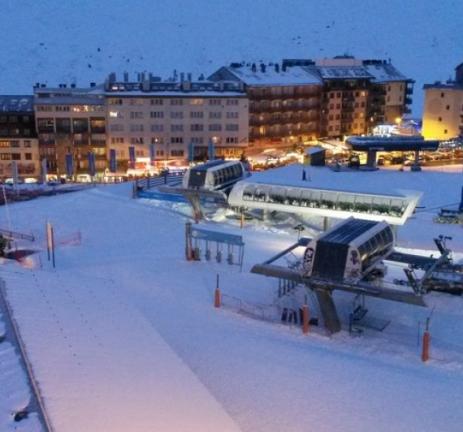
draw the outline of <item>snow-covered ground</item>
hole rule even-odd
[[[32,258],[28,269],[12,263],[2,266],[8,297],[23,337],[53,425],[57,431],[214,431],[241,430],[245,432],[308,431],[460,431],[463,423],[463,298],[439,294],[428,295],[429,309],[371,300],[367,304],[371,316],[392,321],[383,332],[366,330],[361,337],[353,338],[346,331],[329,338],[319,329],[304,337],[298,328],[255,318],[275,306],[277,281],[248,273],[252,265],[266,259],[293,243],[297,235],[290,229],[248,223],[241,231],[236,222],[204,222],[203,226],[240,234],[246,243],[244,271],[225,263],[187,262],[184,258],[184,208],[171,209],[148,201],[131,199],[131,184],[98,187],[77,193],[14,204],[9,208],[14,230],[33,232],[37,238],[36,246],[43,247],[45,221],[53,222],[57,240],[56,269],[52,268],[43,251]],[[349,173],[310,168],[311,184],[372,191],[386,185],[391,189],[423,190],[423,209],[399,231],[399,245],[431,250],[434,233],[452,234],[454,250],[463,252],[462,226],[433,225],[431,207],[458,202],[463,181],[461,171],[416,173],[392,171]],[[431,312],[432,358],[426,365],[421,362],[418,329]],[[298,183],[302,167],[295,165],[255,175],[257,179]],[[216,275],[220,275],[221,287],[230,306],[219,310],[212,307]],[[344,323],[353,298],[347,294],[335,294]],[[64,240],[79,231],[83,234],[80,246]],[[0,224],[6,224],[5,209],[0,209]]]
[[[19,358],[19,354],[15,347],[7,337],[7,328],[5,318],[0,311],[0,430],[3,432],[18,431],[41,432],[42,428],[38,419],[37,413],[31,412],[24,418],[17,422],[14,421],[15,414],[24,410],[29,407],[31,398],[31,391],[28,384],[25,371],[21,365]]]
[[[460,32],[463,21],[463,3],[459,0],[424,0],[408,3],[398,0],[379,1],[375,0],[333,0],[329,2],[298,0],[273,1],[263,0],[217,0],[213,1],[165,0],[108,0],[104,1],[88,0],[71,1],[51,0],[3,0],[1,4],[2,44],[2,67],[0,71],[0,93],[30,93],[35,82],[52,84],[76,82],[84,86],[91,82],[102,82],[109,72],[140,72],[146,70],[165,77],[171,77],[174,71],[210,74],[221,66],[238,61],[278,61],[284,58],[320,58],[348,54],[363,58],[390,58],[400,71],[416,81],[413,109],[415,117],[421,114],[423,97],[422,84],[453,77],[454,67],[462,61]]]

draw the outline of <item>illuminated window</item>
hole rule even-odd
[[[203,105],[204,101],[203,99],[191,99],[190,101],[190,105]]]

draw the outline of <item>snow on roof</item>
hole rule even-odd
[[[30,95],[0,95],[0,112],[33,112],[33,97]]]
[[[228,67],[227,70],[247,85],[252,86],[267,86],[271,85],[276,86],[307,85],[322,84],[321,79],[307,67],[299,67],[301,66],[290,67],[283,71],[281,67],[277,71],[275,66],[266,66],[263,72],[261,66],[257,65],[254,71],[251,66],[243,66],[236,68]]]
[[[378,82],[402,81],[406,81],[408,79],[404,75],[397,70],[392,64],[388,63],[384,63],[380,64],[368,64],[363,66],[367,71],[367,72],[373,76],[375,81]]]
[[[323,79],[369,79],[374,78],[363,66],[316,66]]]

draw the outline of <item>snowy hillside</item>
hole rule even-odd
[[[268,61],[284,58],[322,58],[346,53],[365,58],[391,58],[400,71],[417,81],[413,109],[415,115],[421,114],[423,83],[448,79],[456,65],[463,60],[460,29],[463,23],[463,2],[456,0],[405,2],[398,0],[379,1],[336,0],[325,2],[298,0],[253,0],[219,0],[215,1],[159,0],[155,2],[148,0],[70,0],[65,2],[57,0],[1,0],[2,18],[2,65],[0,69],[0,93],[31,92],[32,85],[38,81],[47,83],[74,82],[85,85],[92,81],[101,82],[109,72],[138,71],[147,70],[166,77],[175,69],[196,74],[209,73],[224,64],[239,60]]]

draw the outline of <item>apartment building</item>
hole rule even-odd
[[[40,162],[37,137],[35,127],[33,103],[33,97],[30,95],[13,95],[9,96],[0,96],[0,178],[5,178],[12,177],[13,173],[13,165],[16,164],[18,174],[22,177],[37,177],[40,173]]]
[[[322,81],[316,70],[311,69],[312,61],[287,60],[281,64],[259,64],[233,63],[228,67],[222,67],[211,75],[208,79],[215,81],[235,82],[243,86],[249,99],[249,137],[250,147],[258,148],[276,144],[291,145],[314,139],[319,136],[320,101],[322,86]]]
[[[408,78],[400,72],[392,65],[390,61],[382,60],[363,60],[362,63],[366,70],[373,78],[370,83],[369,113],[368,111],[369,122],[375,124],[382,123],[391,124],[398,123],[403,116],[411,112],[410,107],[412,103],[412,99],[414,80]]]
[[[216,157],[240,157],[248,146],[248,99],[239,83],[212,82],[207,80],[193,81],[190,74],[182,74],[174,80],[164,81],[150,74],[138,74],[136,81],[130,81],[128,74],[124,74],[123,80],[119,81],[113,72],[105,82],[105,94],[107,101],[107,133],[109,161],[113,170],[123,171],[134,164],[138,158],[149,158],[158,165],[171,160],[185,161],[190,158],[191,149],[195,160],[206,160],[209,143],[213,143]]]
[[[258,147],[279,144],[285,145],[303,142],[320,137],[341,137],[347,135],[368,133],[375,125],[383,123],[394,123],[409,111],[413,82],[398,71],[388,60],[363,60],[348,56],[337,57],[313,61],[309,59],[284,59],[281,63],[259,64],[233,63],[228,67],[222,67],[208,78],[217,81],[232,81],[242,83],[250,100],[250,144]]]
[[[350,57],[340,57],[340,58],[317,60],[316,67],[323,81],[323,92],[321,110],[320,132],[322,137],[337,137],[345,135],[356,135],[365,133],[367,126],[367,121],[370,75],[363,66],[361,61]]]
[[[338,56],[333,58],[317,60],[316,67],[322,77],[324,85],[323,90],[321,124],[321,136],[336,137],[348,135],[357,135],[371,132],[376,125],[387,123],[393,124],[401,121],[403,115],[410,112],[409,106],[412,102],[411,97],[414,81],[401,74],[389,61],[381,60],[365,60],[357,59],[351,56]]]
[[[455,67],[455,80],[444,83],[439,82],[424,85],[425,97],[423,115],[423,123],[422,134],[427,139],[431,139],[448,140],[459,136],[463,136],[463,63]]]
[[[96,172],[102,172],[107,168],[106,143],[106,112],[103,88],[92,83],[89,88],[78,88],[74,85],[68,86],[62,83],[57,89],[38,84],[34,87],[34,103],[36,127],[38,135],[40,157],[46,159],[48,172],[60,175],[75,175],[79,173],[89,172],[89,165],[95,168]]]

